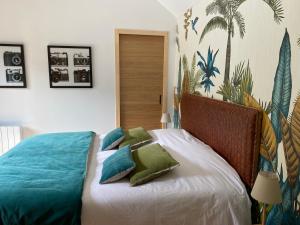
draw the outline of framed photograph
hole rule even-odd
[[[48,54],[49,74],[50,88],[93,88],[92,77],[92,68],[91,51],[91,47],[77,46],[48,46]]]
[[[26,88],[26,80],[25,67],[24,54],[23,45],[15,44],[0,44],[0,88]]]

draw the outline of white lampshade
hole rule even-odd
[[[171,118],[169,113],[163,113],[161,119],[161,123],[170,123],[171,122]]]
[[[282,193],[281,193],[279,181],[277,176],[275,173],[271,172],[260,171],[257,177],[251,193],[251,196],[258,201],[262,203],[269,204],[277,204],[281,202],[282,202]]]

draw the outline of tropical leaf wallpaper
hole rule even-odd
[[[300,18],[300,0],[212,0],[200,1],[187,11],[178,20],[178,28],[176,40],[177,46],[177,67],[176,86],[174,90],[174,106],[173,119],[175,128],[180,128],[180,103],[182,94],[186,92],[210,97],[257,108],[263,110],[262,133],[260,151],[261,156],[259,166],[261,170],[274,171],[279,175],[283,199],[281,204],[268,207],[267,225],[289,225],[300,224],[300,28],[299,24]]]

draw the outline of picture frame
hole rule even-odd
[[[25,88],[27,87],[26,78],[25,61],[24,52],[24,48],[22,44],[0,44],[0,88]]]
[[[85,46],[68,46],[52,45],[48,45],[48,56],[49,74],[49,78],[50,88],[93,88],[92,69],[92,56],[91,47]]]

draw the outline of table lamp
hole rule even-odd
[[[171,122],[171,118],[169,113],[163,113],[161,119],[160,123],[161,122],[163,126],[163,129],[166,129],[167,127],[167,123],[170,123]]]
[[[257,177],[251,193],[251,196],[259,202],[263,203],[262,225],[265,225],[266,221],[266,205],[269,204],[276,204],[281,203],[282,199],[282,195],[281,193],[279,181],[277,175],[273,172],[260,171]]]

